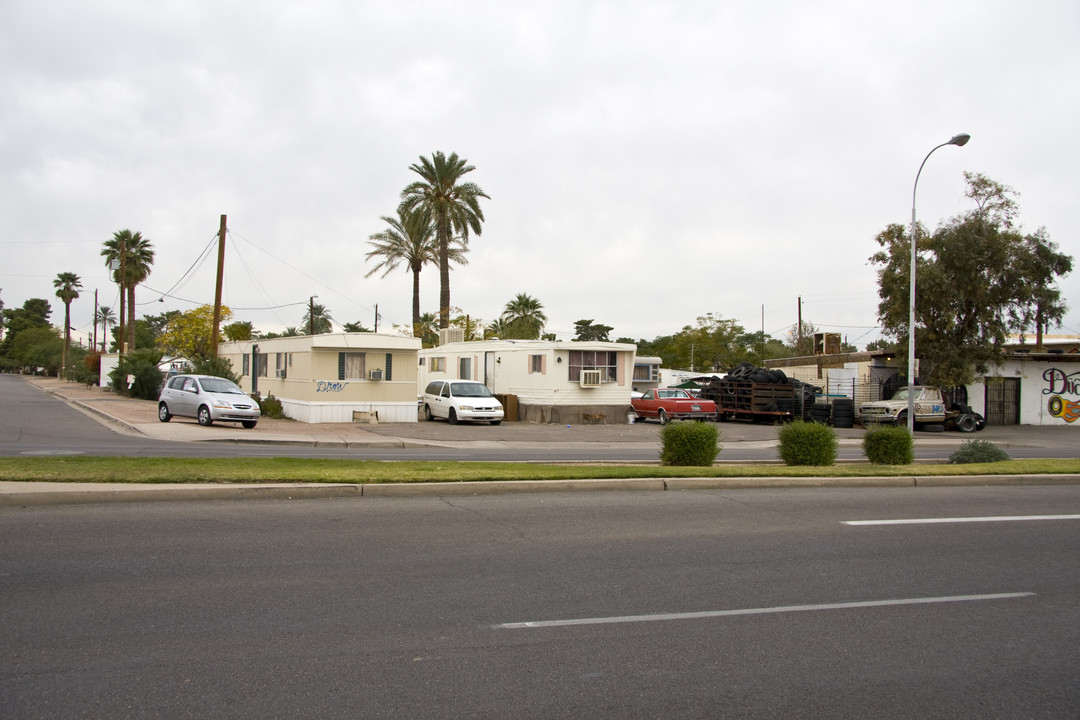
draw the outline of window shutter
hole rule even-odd
[[[338,363],[338,380],[345,380],[345,352],[339,352]]]

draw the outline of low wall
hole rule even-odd
[[[567,425],[582,424],[624,424],[628,422],[628,416],[632,411],[632,406],[628,405],[561,405],[520,403],[518,407],[519,420],[527,422],[546,423]]]
[[[279,398],[284,412],[289,418],[306,423],[354,423],[354,412],[369,413],[377,412],[379,423],[414,423],[418,420],[416,403],[364,402],[342,403],[315,403]]]

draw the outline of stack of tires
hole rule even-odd
[[[835,428],[854,428],[854,401],[850,398],[835,398],[832,403],[832,423]]]
[[[832,406],[828,403],[814,403],[809,406],[810,410],[810,420],[824,424],[828,424],[831,420]]]

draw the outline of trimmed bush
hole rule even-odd
[[[948,459],[952,464],[989,463],[1010,460],[1010,455],[991,442],[977,439],[973,439],[964,442]]]
[[[912,435],[905,426],[880,425],[867,431],[862,442],[862,448],[869,461],[874,464],[885,465],[905,465],[914,463],[914,443]]]
[[[779,445],[778,450],[781,459],[787,466],[829,466],[835,463],[838,451],[838,442],[834,429],[822,423],[795,420],[781,428],[778,434]]]
[[[661,446],[660,459],[661,465],[674,466],[711,466],[720,451],[719,434],[716,424],[706,422],[674,422],[663,426],[661,433]]]
[[[235,374],[231,361],[224,357],[216,356],[207,358],[197,358],[192,361],[192,373],[197,374],[208,375],[227,379],[239,385],[241,378]]]
[[[281,401],[270,393],[266,398],[261,398],[257,399],[260,409],[262,417],[274,419],[287,419]]]

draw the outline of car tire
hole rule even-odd
[[[424,410],[425,419],[430,422],[435,420],[435,417],[432,412],[430,405],[426,404],[425,403]]]
[[[500,425],[501,421],[502,420],[492,420],[494,421],[490,421],[490,424],[494,426],[496,426]]]
[[[959,431],[965,433],[972,433],[976,431],[977,427],[977,422],[974,416],[970,414],[964,414],[956,421],[956,426]]]
[[[158,413],[158,417],[159,421],[164,423],[169,422],[172,416],[168,409],[167,404],[163,402],[159,404]]]
[[[665,410],[661,408],[658,411],[658,420],[661,425],[665,425],[669,422],[669,418]]]
[[[242,421],[242,426],[246,429],[253,429],[256,427],[257,421]]]
[[[458,419],[454,408],[450,408],[448,416],[448,422],[453,425],[458,424]]]
[[[209,426],[213,424],[213,419],[207,405],[201,405],[198,410],[197,417],[198,423],[203,426]]]

